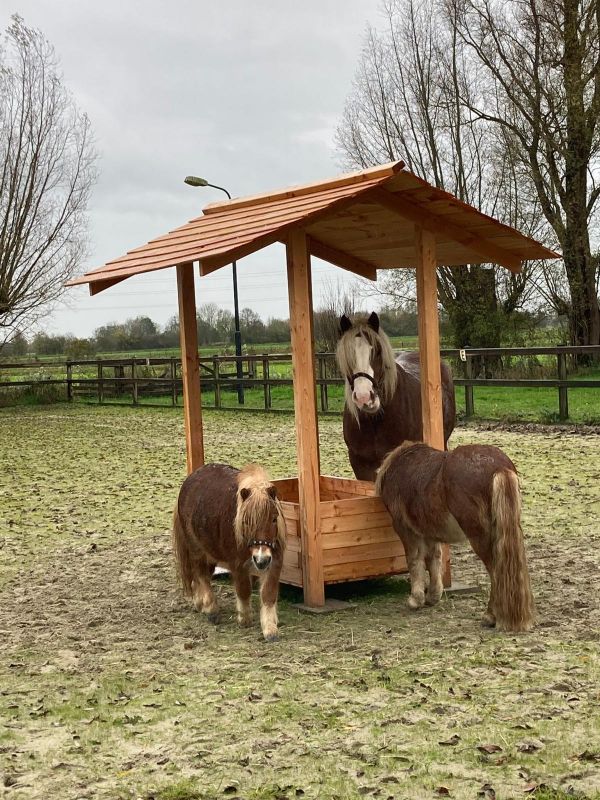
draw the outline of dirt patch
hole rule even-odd
[[[11,410],[0,414],[0,459],[8,466],[0,481],[0,634],[3,642],[0,665],[0,795],[9,798],[179,798],[380,798],[485,797],[519,797],[542,785],[595,797],[600,789],[600,611],[596,593],[600,568],[600,437],[557,432],[461,429],[454,440],[497,443],[517,462],[524,483],[525,530],[540,620],[532,635],[505,636],[479,628],[485,594],[448,596],[438,607],[414,614],[405,609],[406,583],[402,578],[340,586],[334,594],[356,601],[355,610],[321,618],[301,615],[291,606],[300,594],[286,587],[280,607],[281,639],[275,646],[262,642],[259,626],[243,631],[235,625],[233,594],[227,580],[217,583],[225,621],[216,629],[192,611],[175,586],[167,535],[170,513],[184,469],[182,424],[179,412],[102,409]],[[237,463],[260,459],[276,478],[294,473],[294,431],[291,417],[207,413],[208,459]],[[338,419],[321,421],[323,472],[350,475]],[[456,580],[488,586],[482,569],[470,551],[457,549],[452,562]]]

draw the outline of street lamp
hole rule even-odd
[[[234,307],[234,324],[235,328],[234,335],[236,362],[236,374],[238,381],[237,389],[238,397],[238,404],[244,404],[243,372],[241,359],[242,355],[242,347],[240,327],[237,282],[237,274],[236,261],[232,261]],[[183,180],[187,184],[194,187],[209,187],[217,189],[224,192],[231,201],[231,196],[228,190],[223,187],[209,183],[206,179],[195,176],[188,176]]]

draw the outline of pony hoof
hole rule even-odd
[[[422,601],[416,598],[412,595],[410,595],[407,601],[407,605],[409,609],[413,610],[417,610],[421,608],[424,604],[424,600]]]
[[[496,617],[491,614],[487,613],[482,616],[481,623],[482,627],[492,628],[496,627]]]
[[[220,616],[218,612],[212,612],[207,614],[207,619],[210,623],[214,625],[218,625],[220,621]]]
[[[433,606],[439,603],[441,596],[440,594],[436,594],[434,595],[428,595],[426,599],[426,604],[430,606]]]
[[[273,633],[267,634],[264,634],[264,640],[269,643],[273,642],[277,642],[279,640],[279,636],[277,632]]]

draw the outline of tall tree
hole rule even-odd
[[[403,159],[412,171],[463,200],[509,223],[527,227],[513,173],[501,155],[504,145],[489,122],[476,118],[463,99],[475,95],[477,75],[470,73],[465,62],[464,47],[449,16],[441,11],[437,0],[387,0],[383,5],[387,24],[383,32],[369,29],[354,84],[337,135],[338,144],[348,163],[362,167],[388,160]],[[438,292],[440,301],[450,320],[455,345],[498,346],[504,319],[529,299],[529,266],[518,276],[476,265],[466,264],[452,269],[443,268],[439,271]],[[414,297],[414,276],[404,269],[386,274],[382,290],[402,302]]]
[[[457,33],[468,48],[471,67],[479,75],[478,95],[463,99],[476,118],[494,125],[509,141],[512,161],[530,192],[539,202],[539,206],[562,249],[569,292],[565,298],[554,273],[548,275],[547,289],[558,310],[568,314],[571,343],[576,344],[600,344],[600,317],[597,264],[590,247],[590,224],[596,212],[600,193],[600,2],[594,0],[448,0],[448,10],[457,20]]]
[[[5,36],[5,46],[0,51],[0,344],[34,321],[62,295],[64,282],[77,272],[85,251],[85,212],[91,188],[96,176],[94,165],[95,159],[88,118],[80,113],[63,83],[54,49],[39,31],[27,27],[20,17],[14,16]]]

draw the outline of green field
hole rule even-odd
[[[524,527],[539,618],[530,635],[504,635],[479,627],[486,594],[449,595],[437,606],[412,614],[405,606],[407,585],[402,577],[330,588],[330,595],[354,601],[354,609],[327,616],[304,616],[293,607],[301,593],[284,587],[280,604],[280,642],[268,646],[262,639],[259,626],[241,630],[235,621],[235,602],[227,579],[216,586],[224,621],[215,629],[182,598],[172,568],[168,531],[172,509],[185,468],[182,410],[61,406],[0,409],[0,634],[0,795],[10,800],[297,800],[406,800],[534,797],[538,800],[597,799],[600,795],[600,711],[599,610],[595,581],[600,565],[600,436],[552,431],[532,433],[458,428],[452,442],[496,443],[515,460],[523,481]],[[292,417],[281,414],[233,414],[208,410],[203,417],[207,459],[239,464],[258,459],[276,478],[297,473]],[[350,476],[339,417],[319,421],[322,472]],[[483,569],[470,551],[457,546],[452,560],[454,580],[488,587]]]

